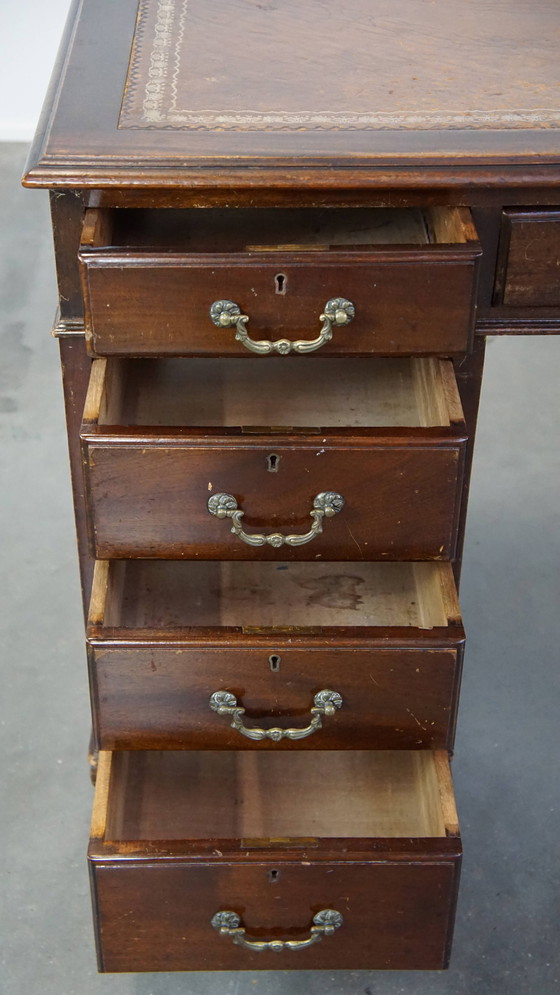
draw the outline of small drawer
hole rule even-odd
[[[462,849],[446,752],[281,752],[101,752],[89,853],[100,970],[108,972],[312,969],[441,969],[448,963]]]
[[[95,360],[81,428],[86,494],[93,555],[99,559],[140,557],[224,559],[448,559],[453,557],[466,434],[452,363],[435,359],[349,359],[340,364],[317,358],[311,367],[301,360],[275,358],[262,365],[236,360]]]
[[[473,332],[476,272],[480,248],[470,213],[466,208],[435,207],[427,209],[219,210],[173,210],[91,209],[86,212],[80,256],[88,344],[93,355],[198,355],[254,357],[255,341],[259,353],[316,350],[329,355],[455,354],[469,349]],[[332,323],[332,337],[320,334],[328,301],[341,298],[351,302],[354,316],[349,324]],[[215,325],[209,316],[212,304],[230,300],[249,321]]]
[[[451,566],[447,563],[233,563],[130,560],[96,562],[88,626],[88,648],[96,740],[103,749],[247,749],[280,751],[298,749],[432,749],[453,746],[464,637]]]
[[[536,309],[535,318],[545,309],[555,308],[557,317],[560,309],[560,207],[544,209],[531,209],[513,208],[503,211],[494,303],[514,308]]]

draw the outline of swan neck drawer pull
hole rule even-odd
[[[344,498],[336,492],[322,492],[314,498],[312,511],[310,513],[313,523],[309,531],[303,534],[287,535],[279,533],[273,533],[266,535],[257,533],[251,534],[244,531],[242,525],[243,511],[238,508],[237,500],[233,495],[225,493],[213,494],[208,501],[208,512],[220,519],[230,518],[232,523],[231,532],[248,545],[255,547],[269,545],[275,548],[285,545],[294,547],[304,545],[323,532],[323,518],[335,516],[344,506]]]
[[[343,917],[337,910],[326,909],[320,911],[314,915],[309,937],[302,940],[271,940],[267,941],[251,940],[246,937],[246,930],[241,924],[241,917],[233,911],[221,911],[216,913],[211,920],[211,926],[223,936],[231,938],[235,944],[257,952],[266,951],[281,952],[285,950],[295,951],[305,949],[320,941],[325,937],[331,936],[343,923]]]
[[[241,309],[235,302],[228,300],[215,301],[210,307],[210,318],[217,327],[225,328],[236,327],[235,339],[243,344],[248,350],[260,355],[275,353],[286,355],[292,352],[302,354],[316,351],[332,339],[333,328],[349,325],[355,315],[355,306],[348,300],[340,297],[331,299],[325,304],[324,310],[318,319],[324,323],[316,339],[289,340],[284,338],[273,341],[252,339],[246,327],[250,316],[241,313]]]
[[[231,727],[247,738],[254,741],[261,741],[268,739],[277,742],[283,739],[298,740],[306,738],[311,735],[322,727],[322,717],[327,716],[332,716],[343,704],[342,696],[337,692],[325,688],[314,695],[314,707],[310,708],[311,720],[305,728],[282,728],[276,727],[268,729],[256,728],[250,728],[244,725],[243,720],[245,709],[238,706],[237,699],[232,693],[225,691],[218,691],[212,694],[209,700],[210,708],[218,714],[232,717]]]

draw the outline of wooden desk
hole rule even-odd
[[[307,968],[440,968],[448,962],[461,851],[450,770],[464,640],[457,593],[486,334],[553,333],[560,331],[560,111],[557,100],[560,11],[553,0],[524,5],[504,0],[419,0],[277,3],[158,0],[75,3],[24,182],[50,189],[60,298],[55,328],[61,352],[91,679],[95,756],[100,750],[90,856],[100,971]]]

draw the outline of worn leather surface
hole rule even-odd
[[[347,0],[346,4],[327,0],[261,0],[231,0],[209,3],[204,0],[141,0],[120,123],[121,128],[281,130],[474,128],[495,129],[556,127],[560,120],[558,43],[560,38],[560,8],[555,0],[540,1],[538,18],[533,5],[525,0],[404,0]]]

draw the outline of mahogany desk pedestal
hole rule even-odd
[[[441,968],[448,963],[462,846],[450,772],[464,642],[457,592],[486,335],[552,333],[560,331],[560,111],[557,106],[560,11],[556,2],[405,0],[353,0],[345,4],[203,0],[85,0],[74,4],[24,183],[50,189],[59,292],[55,332],[60,344],[85,613],[97,776],[89,855],[99,966],[102,971]]]

